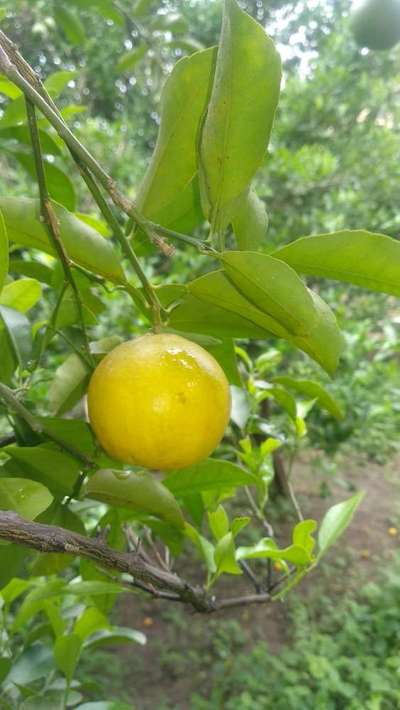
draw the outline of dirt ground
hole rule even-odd
[[[280,602],[224,611],[211,616],[205,617],[165,602],[156,602],[127,594],[118,610],[119,623],[144,631],[148,639],[147,645],[140,649],[131,646],[118,649],[119,658],[132,669],[127,678],[129,693],[135,710],[157,710],[164,708],[187,710],[192,693],[202,693],[208,683],[207,663],[210,658],[210,673],[213,658],[210,651],[217,635],[231,622],[237,621],[245,634],[244,644],[253,645],[256,640],[265,640],[273,653],[278,653],[282,644],[290,640],[290,623],[287,603]],[[304,600],[316,593],[333,595],[338,599],[351,589],[357,589],[374,576],[377,563],[390,556],[400,544],[400,457],[383,466],[361,461],[357,462],[344,460],[337,462],[335,475],[329,472],[316,452],[308,455],[294,467],[293,481],[298,499],[305,515],[320,520],[328,507],[351,496],[354,491],[363,489],[366,494],[361,506],[347,531],[326,557],[325,562],[306,578],[292,594],[300,594]],[[226,596],[253,592],[247,579],[231,577],[225,582],[223,591]],[[279,541],[284,543],[293,524],[290,520],[283,523],[277,520],[273,522],[280,535]],[[326,497],[320,495],[328,489],[330,494]]]

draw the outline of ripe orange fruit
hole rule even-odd
[[[124,462],[152,469],[168,470],[182,468],[200,461],[209,455],[221,440],[230,416],[230,393],[226,376],[214,357],[200,346],[180,336],[169,334],[149,334],[118,345],[100,362],[90,381],[88,395],[88,406],[90,422],[99,441],[109,455]]]
[[[396,43],[400,41],[400,0],[359,0],[355,4],[350,16],[350,25],[356,42],[362,47],[367,47],[373,50],[384,50],[392,48]]]

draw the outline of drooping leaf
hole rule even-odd
[[[269,220],[264,202],[260,199],[254,190],[251,189],[239,198],[234,216],[232,220],[232,225],[237,245],[240,250],[254,251],[262,247],[266,240]]]
[[[145,216],[162,225],[173,227],[182,231],[191,231],[202,219],[197,173],[197,145],[199,128],[208,98],[215,54],[215,49],[208,49],[196,53],[177,62],[163,89],[159,135],[151,161],[138,193],[137,204]]]
[[[339,420],[343,418],[343,412],[337,400],[329,393],[327,389],[317,382],[309,380],[300,380],[287,376],[278,376],[271,379],[275,382],[295,391],[301,394],[304,394],[311,398],[316,399],[319,406],[329,412],[334,417]]]
[[[220,259],[227,275],[241,294],[260,310],[272,317],[291,333],[298,335],[307,335],[314,327],[317,319],[317,315],[313,300],[308,290],[294,270],[266,254],[260,254],[256,252],[238,251],[225,251]]]
[[[293,343],[305,352],[313,359],[317,362],[331,375],[334,373],[338,365],[339,359],[344,347],[344,338],[338,326],[335,316],[327,304],[315,293],[310,290],[318,315],[317,323],[307,336],[297,336],[293,337]]]
[[[12,510],[22,517],[30,520],[34,520],[41,513],[50,506],[53,498],[46,487],[37,482],[22,478],[0,478],[0,509],[5,510]]]
[[[249,472],[237,465],[224,460],[212,459],[207,460],[188,468],[172,472],[163,480],[163,484],[176,496],[184,496],[192,493],[225,488],[232,488],[243,485],[254,485],[257,479]]]
[[[9,263],[8,244],[8,237],[5,223],[1,211],[0,212],[0,295],[2,290],[4,282],[8,272]]]
[[[235,211],[234,202],[248,186],[254,174],[263,161],[268,143],[279,95],[281,72],[280,59],[271,40],[260,25],[240,9],[236,0],[225,0],[224,16],[211,97],[202,132],[201,147],[201,167],[205,198],[210,206],[209,220],[214,232],[220,232],[230,220]]]
[[[63,414],[71,409],[82,397],[86,391],[90,376],[90,371],[87,365],[74,352],[57,368],[48,393],[51,412],[57,415]]]
[[[92,228],[73,215],[60,205],[53,203],[54,211],[59,222],[60,234],[66,250],[71,259],[83,267],[117,283],[125,282],[119,257],[109,240],[105,239]],[[0,197],[0,205],[8,233],[9,239],[23,246],[35,248],[50,254],[54,253],[53,248],[50,244],[47,232],[40,218],[40,205],[38,200],[27,198]]]
[[[5,286],[0,294],[0,305],[9,307],[22,313],[25,313],[37,304],[41,297],[42,293],[42,289],[40,284],[37,280],[30,278],[24,278],[9,283]]]
[[[319,557],[326,552],[329,547],[335,543],[338,538],[344,531],[350,523],[354,514],[361,502],[365,493],[361,491],[347,500],[333,506],[328,510],[323,519],[320,526],[318,535]]]
[[[276,259],[281,259],[292,266],[298,272],[352,283],[372,290],[400,296],[400,242],[390,237],[362,230],[344,230],[338,232],[305,237],[275,251],[273,255]]]
[[[141,512],[150,513],[165,520],[178,528],[182,528],[184,523],[182,512],[170,490],[149,473],[145,471],[131,472],[114,471],[110,469],[101,469],[91,476],[87,485],[86,493],[90,497],[113,506],[131,509]]]

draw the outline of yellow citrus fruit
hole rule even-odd
[[[169,334],[148,334],[119,345],[100,362],[91,379],[88,394],[88,406],[90,423],[99,441],[107,453],[118,460],[152,469],[168,470],[182,468],[200,461],[212,452],[223,436],[230,414],[230,395],[228,382],[223,371],[213,356],[197,344],[177,335]]]

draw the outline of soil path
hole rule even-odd
[[[291,638],[287,602],[222,612],[210,617],[202,617],[176,606],[126,595],[118,611],[119,623],[145,631],[149,641],[142,650],[135,647],[122,647],[117,650],[120,659],[130,670],[126,680],[135,710],[189,710],[191,694],[206,691],[215,658],[217,639],[227,633],[234,639],[239,632],[242,636],[237,643],[252,646],[256,640],[265,640],[273,653],[279,653],[280,646]],[[304,515],[321,520],[327,508],[339,501],[348,498],[356,490],[363,489],[367,494],[351,525],[338,543],[328,554],[324,563],[306,579],[294,594],[300,594],[305,601],[317,593],[340,597],[352,589],[359,589],[362,584],[373,577],[378,563],[392,555],[400,540],[400,457],[383,466],[363,461],[343,460],[327,467],[326,460],[313,451],[295,466],[293,481]],[[224,584],[226,593],[235,595],[250,589],[245,579],[229,578]],[[292,521],[274,523],[280,534],[281,543],[288,539]],[[328,491],[330,495],[321,498],[321,491]]]

